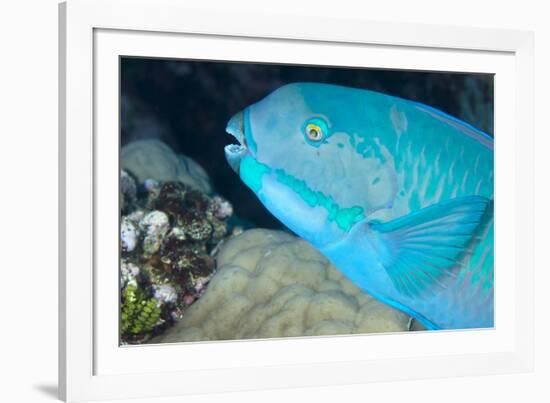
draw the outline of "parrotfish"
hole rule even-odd
[[[225,130],[239,141],[224,147],[227,161],[268,210],[293,232],[310,243],[361,290],[415,318],[428,329],[488,328],[494,326],[493,303],[493,138],[470,125],[431,107],[412,101],[368,90],[318,83],[292,83],[280,87],[260,101],[249,106],[231,118]]]

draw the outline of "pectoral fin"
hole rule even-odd
[[[401,293],[411,296],[416,296],[433,291],[438,287],[445,287],[444,276],[455,276],[455,270],[460,264],[460,256],[466,252],[491,202],[489,199],[479,196],[468,196],[454,199],[433,205],[386,223],[369,223],[380,249],[380,260],[396,289]]]

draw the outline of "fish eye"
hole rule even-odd
[[[314,123],[308,123],[306,127],[306,134],[309,139],[313,141],[318,141],[322,140],[324,135],[323,132],[322,128],[318,125]]]
[[[329,125],[327,124],[326,120],[320,117],[312,117],[304,122],[301,130],[307,143],[309,143],[311,146],[318,147],[322,145],[330,135],[329,129]]]

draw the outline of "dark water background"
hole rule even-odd
[[[177,153],[184,154],[194,159],[208,172],[214,189],[232,203],[237,216],[250,222],[255,226],[267,228],[280,228],[281,224],[262,206],[255,196],[229,167],[224,158],[224,146],[234,141],[225,132],[225,126],[230,117],[250,104],[258,101],[279,87],[287,83],[304,81],[329,83],[373,90],[427,104],[469,123],[493,136],[493,74],[476,74],[421,72],[398,70],[360,69],[245,63],[212,62],[137,58],[121,58],[121,145],[140,139],[156,138],[165,142]]]

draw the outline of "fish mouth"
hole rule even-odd
[[[226,132],[231,135],[237,140],[238,144],[229,144],[224,147],[226,159],[233,170],[238,174],[239,172],[240,161],[248,152],[245,135],[244,114],[242,111],[234,115],[229,121],[226,128]]]

